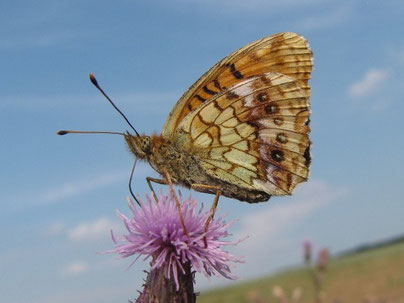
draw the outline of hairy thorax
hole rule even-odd
[[[152,136],[151,152],[147,157],[148,161],[153,168],[163,176],[165,170],[171,177],[173,182],[190,188],[192,184],[209,184],[212,180],[201,168],[195,156],[182,150],[180,151],[176,149],[174,145],[167,142],[159,136]]]

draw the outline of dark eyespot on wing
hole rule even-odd
[[[263,102],[269,101],[267,100],[269,99],[267,94],[265,93],[267,92],[262,92],[258,94],[257,97],[258,101]]]
[[[269,105],[265,107],[265,112],[268,114],[273,114],[277,112],[279,110],[277,106],[275,105]]]
[[[288,140],[286,134],[282,133],[278,133],[280,134],[277,134],[276,141],[282,144],[284,144],[288,142]]]
[[[271,152],[271,156],[274,161],[278,162],[282,162],[284,159],[284,152],[280,150],[272,150]]]

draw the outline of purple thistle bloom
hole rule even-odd
[[[116,244],[115,248],[111,251],[119,254],[123,257],[138,255],[135,261],[143,254],[145,260],[152,257],[151,270],[163,268],[166,279],[174,279],[178,291],[179,286],[178,275],[185,274],[184,266],[190,266],[198,272],[203,273],[208,277],[219,274],[229,279],[237,279],[231,273],[228,263],[233,262],[242,263],[240,259],[228,253],[222,248],[228,245],[234,245],[239,242],[227,242],[222,239],[231,235],[226,231],[233,222],[227,223],[220,217],[211,221],[206,234],[207,248],[204,243],[205,225],[210,212],[203,212],[203,207],[197,209],[197,201],[190,197],[183,202],[181,210],[184,221],[189,237],[184,233],[173,195],[161,195],[157,203],[148,196],[146,203],[140,199],[141,208],[136,207],[129,198],[129,206],[132,212],[133,218],[129,218],[118,211],[118,215],[123,221],[129,233],[127,235],[115,236],[111,232],[113,240]]]

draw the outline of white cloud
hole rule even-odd
[[[61,272],[62,276],[74,276],[81,275],[88,272],[89,268],[88,264],[86,262],[80,261],[76,261],[70,264],[69,264],[63,268],[62,268]]]
[[[351,85],[349,92],[350,96],[355,97],[362,97],[368,95],[373,92],[380,88],[384,81],[385,81],[391,72],[387,69],[370,69],[364,76],[361,80]]]
[[[110,233],[111,229],[115,231],[121,228],[118,223],[107,218],[99,218],[90,222],[84,222],[72,228],[68,232],[68,238],[74,242],[82,242],[95,241],[108,238]]]

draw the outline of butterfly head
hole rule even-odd
[[[131,135],[128,131],[124,136],[130,150],[137,158],[145,159],[144,158],[151,154],[151,138],[150,136],[142,135],[136,136],[138,135]]]

